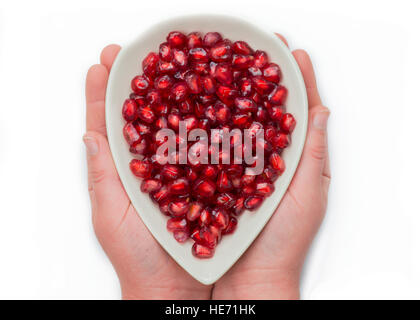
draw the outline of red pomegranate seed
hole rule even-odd
[[[275,86],[275,84],[264,79],[263,77],[259,76],[254,76],[256,77],[252,77],[252,81],[253,87],[256,91],[258,93],[261,95],[266,95],[270,93],[274,90]]]
[[[221,192],[228,191],[232,189],[232,185],[227,173],[223,170],[219,172],[216,184],[217,186],[217,190]]]
[[[249,185],[253,183],[255,180],[256,176],[254,175],[246,175],[246,174],[241,177],[241,182],[243,186]]]
[[[202,40],[201,36],[199,32],[192,32],[187,35],[187,46],[189,49],[202,46]]]
[[[159,55],[151,51],[142,62],[142,67],[145,75],[152,77],[156,74],[156,68],[158,64],[159,60]]]
[[[156,78],[154,84],[155,88],[161,91],[168,92],[173,85],[173,81],[171,77],[168,75],[163,75]]]
[[[176,241],[180,243],[182,243],[186,242],[189,238],[189,236],[188,232],[181,230],[177,230],[173,232],[173,235]]]
[[[218,170],[216,166],[209,164],[205,165],[204,165],[201,171],[200,175],[205,178],[212,180],[216,180],[218,174]]]
[[[198,179],[194,184],[193,191],[198,198],[203,198],[208,199],[213,196],[216,190],[216,186],[214,182],[208,179]]]
[[[255,102],[252,100],[248,98],[242,97],[237,97],[234,102],[237,109],[240,113],[254,112],[257,110],[257,106]]]
[[[169,199],[170,195],[169,191],[167,187],[168,186],[163,185],[160,189],[150,194],[152,200],[160,204],[161,203],[166,200]]]
[[[149,193],[154,192],[158,190],[162,187],[162,183],[160,180],[151,178],[149,179],[144,179],[141,185],[141,191],[147,193]]]
[[[192,245],[192,254],[196,257],[202,259],[209,258],[213,257],[214,253],[214,249],[209,248],[204,246],[197,243],[194,243],[193,247]]]
[[[126,99],[123,105],[122,113],[123,117],[126,121],[132,121],[136,119],[137,115],[137,104],[135,100],[133,99]]]
[[[168,183],[168,188],[170,193],[175,195],[179,195],[186,194],[189,192],[189,183],[187,179],[183,177],[174,180]]]
[[[241,128],[245,128],[249,123],[251,119],[249,115],[247,114],[236,114],[232,116],[232,121],[235,126]]]
[[[146,152],[148,145],[148,143],[146,139],[145,138],[141,138],[129,146],[131,147],[129,149],[131,153],[139,155],[144,155]]]
[[[140,139],[140,135],[134,126],[131,122],[128,122],[123,128],[123,134],[127,142],[131,145]]]
[[[267,53],[264,51],[257,50],[254,55],[254,66],[261,69],[262,68],[268,63],[269,59]]]
[[[207,62],[209,58],[208,52],[203,48],[199,47],[196,47],[189,50],[189,56],[192,61],[199,62]]]
[[[249,55],[253,54],[253,51],[251,47],[244,41],[237,41],[233,43],[233,51],[238,54],[245,55]]]
[[[266,182],[257,182],[255,188],[255,192],[258,196],[259,195],[266,197],[270,196],[274,191],[274,185],[270,183]]]
[[[241,214],[245,209],[244,207],[244,203],[245,197],[241,196],[236,199],[235,203],[232,208],[232,212],[237,216]]]
[[[228,226],[227,226],[225,230],[222,231],[223,236],[224,235],[231,234],[236,230],[237,224],[238,223],[236,218],[232,217],[229,220]]]
[[[281,174],[283,173],[285,169],[285,165],[284,161],[278,153],[274,152],[270,155],[269,160],[269,162],[271,165],[273,169],[277,170],[279,174]]]
[[[136,159],[132,159],[130,163],[130,168],[133,174],[137,177],[145,179],[145,178],[149,178],[151,175],[152,169],[152,165],[150,161],[151,160],[146,159],[142,160]]]
[[[229,217],[227,213],[224,209],[220,208],[216,208],[218,209],[213,210],[212,215],[213,222],[222,230],[226,229],[228,225],[229,221]]]
[[[209,32],[207,33],[206,33],[203,39],[203,45],[207,47],[211,47],[215,45],[218,42],[222,40],[222,36],[217,32]]]
[[[171,216],[169,212],[169,204],[171,201],[171,199],[164,199],[166,200],[162,200],[159,204],[158,203],[160,211],[165,215],[167,216]]]
[[[198,236],[196,236],[197,240],[196,243],[203,245],[209,248],[215,248],[219,240],[219,233],[217,229],[216,231],[212,224],[208,226],[205,226],[200,229]],[[214,227],[219,228],[215,226],[214,226]]]
[[[197,94],[201,92],[202,90],[200,78],[200,76],[195,73],[191,71],[189,71],[185,74],[184,79],[188,86],[189,90],[189,92],[193,94]]]
[[[162,168],[160,172],[161,175],[163,179],[168,180],[174,180],[179,178],[182,176],[183,172],[181,168],[175,165],[171,164],[165,164]]]
[[[226,123],[230,118],[231,116],[230,109],[224,104],[219,101],[214,105],[215,115],[216,121],[222,124]]]
[[[148,94],[147,92],[146,98],[149,104],[153,105],[160,104],[162,100],[162,98],[160,92],[156,89],[149,89]]]
[[[223,85],[219,85],[216,90],[216,93],[220,100],[224,103],[229,106],[233,105],[235,99],[239,94],[237,90],[228,86]]]
[[[204,206],[202,202],[197,201],[192,203],[191,203],[186,216],[189,221],[193,221],[195,220],[199,217]]]
[[[232,70],[229,64],[227,63],[218,63],[215,70],[215,75],[214,75],[217,81],[218,81],[222,84],[227,85],[231,84],[233,80]]]
[[[263,74],[261,70],[261,69],[258,68],[254,66],[253,66],[249,68],[248,67],[248,71],[250,75],[255,76],[261,76]]]
[[[170,214],[175,217],[180,217],[184,216],[187,212],[189,208],[189,203],[187,199],[183,198],[179,199],[176,199],[169,203],[169,205],[168,209]]]
[[[285,113],[280,121],[280,126],[283,131],[287,133],[291,133],[294,129],[296,125],[296,121],[293,116],[293,115],[289,113]]]
[[[172,47],[176,48],[180,48],[184,46],[185,46],[187,40],[186,36],[182,33],[178,31],[172,31],[174,32],[170,32],[167,37],[167,41]]]
[[[279,85],[271,92],[268,98],[270,103],[274,105],[283,105],[287,97],[287,89],[284,87],[280,85]]]
[[[167,118],[163,116],[159,117],[155,122],[155,124],[156,128],[160,129],[167,128],[168,126]]]
[[[265,122],[267,120],[268,116],[267,110],[264,108],[265,107],[259,106],[255,114],[256,120],[261,122]]]
[[[274,83],[278,83],[281,79],[282,76],[280,68],[277,64],[273,63],[269,63],[263,70],[263,76],[265,79]]]
[[[241,94],[243,96],[248,96],[251,94],[252,90],[252,82],[249,78],[245,78],[241,80],[239,85]]]
[[[132,79],[131,86],[132,90],[137,94],[142,95],[146,93],[149,87],[149,80],[144,76],[137,76]]]
[[[172,231],[171,232],[180,230],[181,231],[186,231],[188,227],[188,223],[186,219],[182,217],[176,217],[168,219],[167,223],[167,227],[168,231]]]
[[[232,60],[232,65],[234,68],[241,69],[247,69],[253,65],[254,63],[254,57],[251,55],[246,55],[234,54]]]
[[[210,208],[206,208],[202,210],[199,217],[198,218],[198,224],[201,226],[205,226],[210,224],[211,220],[211,210]]]
[[[170,95],[171,99],[175,101],[176,102],[180,102],[186,99],[188,92],[188,87],[186,83],[184,82],[179,82],[175,84],[174,84],[172,88],[171,89],[171,93]]]
[[[160,44],[159,49],[159,55],[162,60],[169,62],[172,60],[173,55],[169,43],[165,42],[165,43]]]
[[[210,57],[213,61],[218,62],[222,62],[229,61],[232,57],[232,50],[229,44],[225,42],[219,42],[214,45],[210,50]]]
[[[235,204],[236,200],[233,194],[228,192],[223,192],[225,193],[219,193],[216,197],[216,205],[223,207],[227,209],[231,208],[234,204]]]
[[[169,74],[173,75],[176,71],[177,70],[175,65],[171,62],[167,62],[162,60],[160,60],[158,64],[157,69],[159,74]]]
[[[204,90],[205,93],[209,95],[214,94],[216,91],[216,85],[212,77],[208,76],[205,76],[201,78],[202,86]]]
[[[150,105],[146,105],[146,106],[139,107],[138,112],[138,114],[139,118],[145,122],[150,124],[154,122],[156,118],[156,117],[152,108]]]
[[[282,107],[278,106],[270,106],[268,110],[269,114],[271,119],[277,122],[279,122],[281,119],[283,114],[283,110]]]
[[[259,196],[254,195],[247,197],[244,202],[244,207],[247,209],[252,211],[258,208],[262,203],[264,198],[260,196]]]
[[[168,123],[169,127],[177,131],[178,131],[179,127],[179,123],[181,119],[179,114],[172,113],[168,115]]]
[[[188,61],[188,56],[186,52],[182,50],[177,49],[173,49],[173,57],[172,61],[174,64],[175,65],[182,69],[186,67],[187,67]]]
[[[280,132],[275,136],[272,139],[273,146],[282,149],[287,147],[290,143],[289,135],[285,133]]]

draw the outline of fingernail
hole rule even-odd
[[[321,130],[325,130],[327,126],[327,122],[329,117],[330,112],[327,110],[323,111],[321,111],[315,114],[313,121],[313,123],[314,127]]]
[[[98,145],[96,139],[93,137],[84,135],[83,140],[85,144],[88,155],[92,156],[97,154],[98,150]]]

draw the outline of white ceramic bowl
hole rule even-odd
[[[293,176],[301,156],[307,129],[307,98],[304,82],[297,64],[288,48],[274,35],[244,20],[235,17],[222,15],[207,15],[203,14],[179,17],[164,21],[141,33],[139,37],[129,44],[123,46],[113,65],[108,82],[106,98],[106,121],[109,143],[117,169],[124,187],[139,215],[154,237],[179,265],[183,267],[188,273],[203,284],[211,284],[217,281],[243,254],[258,235],[273,214],[285,192]],[[225,37],[233,41],[240,40],[245,40],[255,49],[265,50],[269,55],[272,61],[280,65],[283,75],[282,84],[288,88],[289,92],[286,105],[287,111],[292,113],[298,122],[292,136],[292,143],[283,153],[286,169],[282,176],[275,183],[275,192],[263,202],[262,206],[254,212],[245,211],[239,220],[238,227],[233,235],[225,236],[216,249],[214,257],[210,259],[202,260],[193,257],[191,251],[192,241],[188,241],[184,244],[179,244],[166,229],[166,223],[167,219],[151,201],[148,195],[140,192],[139,187],[139,181],[130,171],[128,163],[133,158],[123,137],[122,130],[124,123],[121,113],[122,104],[131,92],[130,87],[131,79],[141,72],[141,60],[151,51],[158,51],[159,44],[165,40],[168,32],[176,30],[186,33],[197,31],[204,33],[211,31],[218,31]]]

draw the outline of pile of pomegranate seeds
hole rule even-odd
[[[231,42],[216,32],[209,32],[202,37],[197,31],[186,35],[176,30],[168,34],[166,41],[160,45],[158,53],[150,52],[142,62],[143,74],[132,78],[131,87],[133,92],[123,105],[122,113],[126,123],[122,132],[135,158],[130,163],[130,169],[135,176],[142,179],[140,188],[142,192],[148,193],[163,214],[168,215],[167,228],[179,243],[193,239],[192,254],[199,258],[211,258],[214,254],[215,248],[223,236],[235,232],[239,217],[245,209],[256,210],[274,190],[274,182],[286,169],[280,152],[290,144],[290,135],[296,124],[294,117],[285,111],[283,106],[287,96],[287,89],[279,83],[283,77],[280,68],[276,63],[270,62],[267,53],[259,50],[255,51],[244,41]],[[168,128],[175,131],[177,146],[184,142],[179,132],[180,121],[185,121],[188,132],[197,128],[205,130],[210,134],[210,129],[264,130],[263,138],[252,142],[263,148],[263,171],[257,175],[246,174],[245,170],[256,165],[234,164],[232,151],[228,159],[231,163],[205,164],[188,160],[187,164],[180,164],[178,152],[171,154],[172,162],[164,164],[159,163],[157,149],[166,141],[157,135],[158,130]],[[242,137],[232,136],[230,142],[232,149],[239,144],[246,150]],[[198,147],[195,141],[186,141],[188,150]],[[219,153],[220,160],[226,160],[224,153]],[[216,138],[212,137],[211,143],[220,143]],[[209,156],[215,150],[209,146]]]

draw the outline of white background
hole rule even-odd
[[[346,298],[420,298],[420,212],[418,183],[420,176],[419,130],[420,112],[419,93],[420,21],[414,1],[287,1],[244,0],[236,1],[217,0],[203,1],[99,1],[0,1],[0,298],[120,298],[118,281],[112,267],[96,241],[90,221],[90,208],[87,190],[84,151],[81,138],[84,132],[84,82],[87,69],[91,64],[98,63],[100,50],[109,43],[124,44],[153,23],[173,15],[197,12],[219,12],[239,15],[285,35],[292,48],[305,48],[313,58],[323,102],[332,110],[329,127],[332,180],[327,216],[306,262],[301,286],[302,296],[307,299]]]

